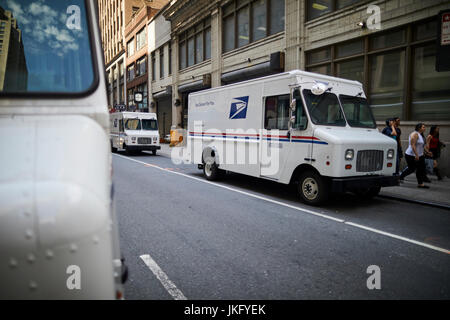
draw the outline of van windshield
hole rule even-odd
[[[142,119],[142,129],[145,130],[158,130],[158,128],[157,121],[153,119]]]
[[[88,90],[94,82],[94,71],[91,52],[87,12],[84,0],[34,0],[9,0],[0,2],[0,93],[80,93]]]
[[[376,129],[376,123],[369,105],[366,99],[358,97],[354,97],[345,95],[340,95],[340,100],[348,123],[351,127],[368,128]]]
[[[127,119],[125,122],[125,129],[128,130],[141,130],[141,123],[139,119],[137,118],[133,119]]]
[[[315,95],[309,90],[305,89],[303,91],[308,110],[311,117],[312,122],[318,125],[337,126],[346,127],[346,122],[339,103],[338,99],[336,95],[331,93],[324,93],[321,95]]]

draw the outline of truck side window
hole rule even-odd
[[[123,119],[122,119],[120,120],[119,121],[119,130],[120,132],[124,132],[124,130]]]
[[[281,95],[279,96],[275,96],[267,97],[265,101],[265,123],[264,128],[269,130],[273,129],[286,130],[288,129],[289,113],[289,103],[290,95]]]

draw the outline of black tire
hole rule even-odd
[[[111,149],[112,153],[116,153],[117,152],[117,148],[115,148],[114,149],[113,144],[111,141]]]
[[[157,154],[157,150],[152,150],[152,154],[155,156]]]
[[[300,174],[298,181],[297,192],[303,202],[307,204],[316,206],[325,203],[329,199],[330,193],[330,185],[328,181],[317,173],[313,171],[307,171]]]
[[[356,195],[365,199],[370,199],[378,195],[381,189],[381,187],[370,187],[370,188],[354,190],[356,191],[354,192]]]
[[[219,169],[217,165],[214,161],[207,161],[207,162],[203,164],[203,173],[206,179],[210,181],[215,181],[219,179],[222,175],[222,170]]]
[[[123,149],[125,150],[125,154],[127,155],[131,155],[132,153],[130,149],[128,148],[126,144],[123,144]]]

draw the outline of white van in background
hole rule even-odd
[[[0,135],[5,138],[0,141],[0,299],[124,299],[123,284],[127,274],[120,253],[117,221],[114,208],[114,190],[112,180],[112,159],[109,140],[109,123],[103,55],[96,12],[97,3],[93,0],[46,0],[45,8],[59,18],[48,20],[48,27],[60,31],[37,39],[31,29],[23,28],[23,18],[32,21],[45,18],[36,16],[30,9],[1,1],[2,17],[9,17],[15,38],[14,53],[8,52],[13,46],[5,46],[1,63],[6,63],[6,72],[0,75]],[[54,44],[60,44],[61,34],[65,34],[63,45],[56,49]],[[37,8],[45,4],[36,1]]]
[[[135,151],[142,151],[146,150],[151,151],[155,156],[157,151],[161,149],[157,118],[155,113],[123,112],[118,112],[110,114],[110,125],[111,129],[110,138],[112,151],[124,151],[128,153]]]
[[[296,183],[299,196],[306,203],[316,205],[324,202],[332,192],[352,191],[362,196],[372,197],[378,194],[381,187],[398,185],[398,177],[394,176],[396,159],[396,142],[379,132],[366,99],[361,83],[302,71],[292,71],[284,73],[193,93],[189,95],[189,113],[187,150],[190,161],[202,168],[207,179],[213,180],[225,171],[229,171],[270,180],[285,184]]]

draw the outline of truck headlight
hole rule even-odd
[[[124,138],[122,137],[121,136],[119,140],[120,144],[123,144],[124,142]]]
[[[131,137],[131,139],[132,141],[136,141],[136,137]]]
[[[345,155],[345,159],[346,161],[350,161],[353,160],[354,156],[354,150],[352,149],[348,149],[347,151],[346,149]]]
[[[392,159],[394,158],[395,150],[393,149],[389,149],[387,153],[387,159],[391,160]]]

